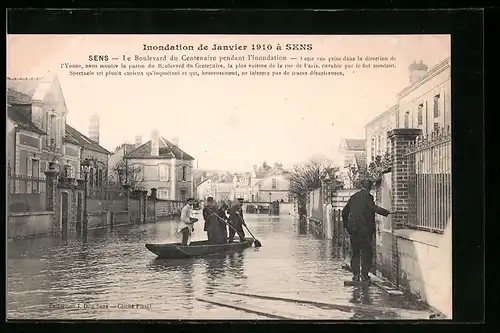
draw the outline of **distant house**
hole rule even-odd
[[[378,156],[382,156],[389,152],[390,152],[390,141],[387,136],[388,132],[397,127],[397,120],[398,106],[394,105],[372,120],[365,126],[366,132],[366,162],[368,166]]]
[[[200,181],[200,182],[196,187],[196,196],[198,199],[205,200],[209,197],[214,197],[215,190],[214,192],[215,186],[214,188],[215,183],[213,179],[209,178],[205,178],[204,180]]]
[[[225,173],[227,174],[220,175],[215,183],[214,192],[214,198],[216,201],[227,200],[235,200],[235,185],[234,180],[235,176],[230,173]]]
[[[344,188],[352,188],[353,186],[351,178],[349,176],[349,170],[351,166],[355,166],[358,170],[366,168],[366,146],[366,140],[362,139],[341,139],[340,152],[343,158],[343,164],[340,171],[340,175],[341,179],[344,183]]]
[[[251,173],[247,172],[245,173],[235,173],[234,175],[233,182],[234,186],[235,198],[241,198],[245,201],[250,201],[251,199],[250,189],[251,179]]]
[[[257,202],[281,201],[288,202],[290,201],[289,195],[290,181],[290,173],[283,168],[282,164],[276,162],[272,168],[265,163],[259,168],[254,168],[254,169],[250,183],[250,201]]]
[[[142,187],[149,191],[153,188],[157,188],[157,195],[159,199],[180,200],[184,200],[193,195],[192,176],[194,158],[174,144],[160,135],[158,131],[154,131],[150,140],[129,152],[126,152],[123,157],[129,167],[135,167],[141,171],[140,179]]]

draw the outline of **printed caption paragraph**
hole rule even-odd
[[[250,76],[283,77],[326,76],[332,77],[354,75],[363,71],[382,71],[395,68],[395,56],[333,56],[302,56],[258,55],[213,55],[209,54],[200,56],[169,54],[158,55],[138,54],[132,55],[109,56],[105,55],[91,55],[81,63],[61,62],[61,69],[67,70],[68,75],[87,77],[91,76],[112,77],[140,77],[161,78],[175,76],[197,77],[206,76]]]

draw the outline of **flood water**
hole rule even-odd
[[[309,305],[302,305],[276,300],[268,300],[225,293],[225,291],[274,296],[319,299],[340,304],[367,304],[402,308],[375,286],[363,289],[344,286],[344,280],[350,279],[350,274],[341,268],[344,261],[331,242],[308,233],[307,227],[289,216],[273,217],[262,215],[246,215],[247,225],[263,246],[259,248],[252,247],[238,253],[186,260],[160,260],[145,248],[144,243],[178,241],[175,235],[177,221],[169,221],[121,227],[111,231],[91,231],[86,241],[74,239],[67,240],[51,237],[12,241],[8,242],[8,319],[273,319],[266,316],[213,304],[202,301],[216,299],[249,308],[279,311],[297,319],[318,318],[339,320],[354,319],[378,319],[365,314],[320,308]],[[196,224],[194,240],[204,239],[203,222]]]

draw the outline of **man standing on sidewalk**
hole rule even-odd
[[[369,180],[363,180],[361,183],[362,189],[350,197],[342,212],[342,217],[344,226],[350,235],[350,240],[352,253],[351,262],[351,267],[353,274],[353,281],[360,281],[360,277],[364,281],[369,281],[370,278],[368,274],[372,268],[373,260],[372,241],[376,230],[375,219],[375,214],[386,216],[391,213],[389,211],[376,205],[373,197],[370,193],[373,183]],[[360,265],[361,267],[361,277],[360,274]]]

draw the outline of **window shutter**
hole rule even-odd
[[[56,123],[56,131],[57,135],[56,140],[56,147],[59,148],[60,148],[61,144],[62,134],[61,128],[63,127],[61,126],[62,118],[60,117],[58,117]]]

